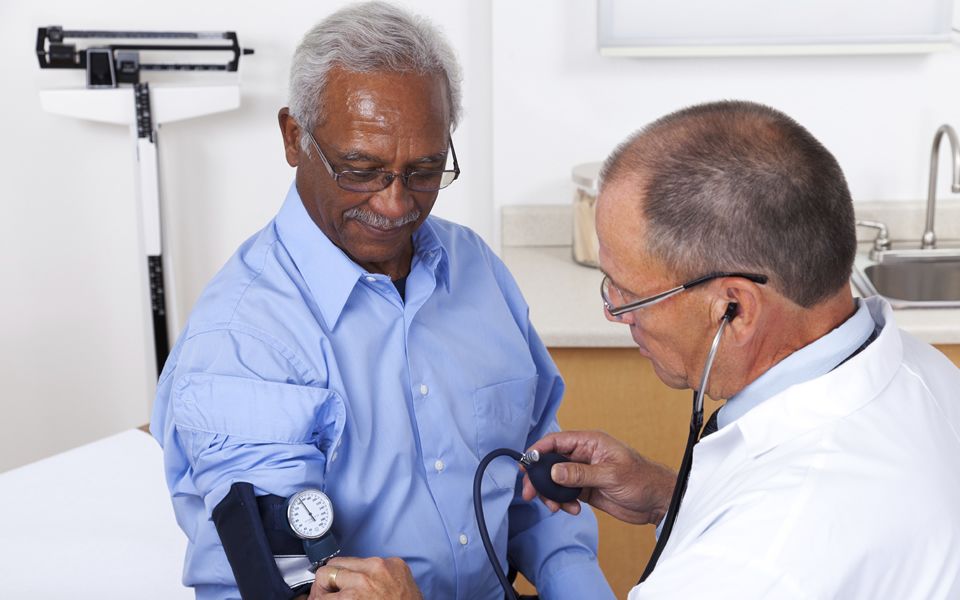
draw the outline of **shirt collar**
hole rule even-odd
[[[285,200],[275,220],[278,238],[289,253],[321,311],[324,321],[331,330],[335,327],[359,279],[368,273],[341,250],[319,229],[307,212],[294,182],[290,187]],[[429,217],[413,235],[415,258],[410,271],[418,262],[431,269],[449,290],[449,265],[446,250],[430,222],[433,217]]]
[[[411,272],[418,261],[434,272],[438,284],[442,283],[448,292],[450,288],[450,274],[448,250],[444,245],[436,231],[435,217],[428,217],[413,235],[415,258],[414,263],[411,267]]]
[[[842,324],[827,334],[793,353],[764,373],[727,401],[720,411],[717,421],[719,429],[730,424],[767,399],[796,384],[819,377],[831,371],[860,347],[872,334],[876,325],[865,302],[854,300],[859,304],[856,312]]]

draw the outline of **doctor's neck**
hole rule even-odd
[[[802,307],[780,296],[766,303],[748,332],[739,332],[740,338],[727,346],[728,357],[723,361],[711,390],[713,398],[730,398],[787,357],[831,332],[853,316],[857,308],[849,287],[845,285],[833,295],[810,307]],[[735,319],[731,327],[738,326]]]

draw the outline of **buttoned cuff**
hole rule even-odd
[[[541,568],[537,585],[537,593],[542,600],[567,600],[589,598],[599,600],[613,600],[615,596],[602,572],[596,559],[581,553],[565,553],[555,556]]]

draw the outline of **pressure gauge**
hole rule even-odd
[[[293,532],[302,539],[315,539],[323,537],[330,529],[333,523],[333,505],[329,498],[322,492],[316,489],[307,489],[297,493],[290,498],[287,509],[288,521]]]
[[[334,516],[333,505],[328,496],[316,489],[305,489],[291,496],[287,502],[287,516],[289,525],[293,533],[302,540],[305,553],[311,564],[311,570],[314,571],[340,552],[339,543],[331,530]]]

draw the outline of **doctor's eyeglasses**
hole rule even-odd
[[[378,192],[385,189],[391,185],[395,179],[400,179],[402,183],[408,190],[416,192],[436,192],[448,186],[460,176],[460,170],[455,150],[451,138],[448,142],[453,162],[453,170],[414,170],[404,173],[398,173],[379,169],[345,170],[335,171],[311,132],[305,131],[311,141],[327,171],[341,189],[356,192]]]
[[[612,316],[616,317],[635,310],[656,304],[665,300],[686,290],[715,279],[727,277],[737,277],[744,278],[759,284],[767,284],[768,278],[763,275],[734,272],[715,272],[697,278],[665,291],[651,296],[626,303],[618,306],[613,302],[612,298],[625,299],[626,295],[615,285],[609,276],[605,274],[601,284],[601,295],[605,308]]]

